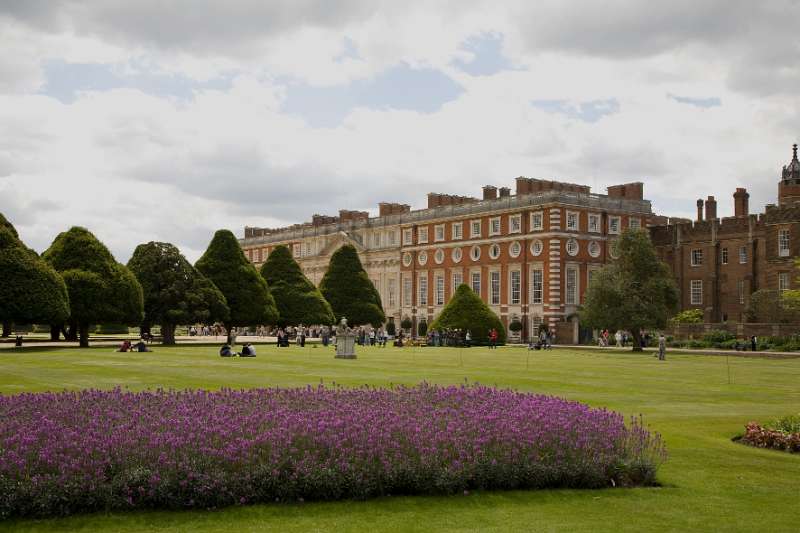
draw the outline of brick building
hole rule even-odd
[[[749,214],[749,195],[745,189],[737,188],[733,195],[734,217],[717,218],[717,203],[713,196],[698,200],[696,221],[679,220],[651,228],[651,236],[661,258],[670,265],[681,293],[681,309],[703,309],[705,322],[744,321],[744,312],[752,293],[760,289],[785,290],[795,286],[794,260],[800,253],[800,166],[795,143],[791,161],[783,169],[778,188],[778,205],[768,204],[762,214]]]
[[[481,198],[429,193],[427,209],[413,210],[402,204],[380,203],[378,217],[370,217],[367,212],[340,211],[339,216],[314,215],[311,222],[280,229],[246,228],[241,244],[249,260],[260,266],[275,245],[288,245],[307,276],[315,283],[321,282],[331,254],[345,242],[355,246],[369,276],[380,293],[387,317],[397,323],[408,316],[415,325],[423,319],[429,322],[440,312],[460,283],[468,283],[499,316],[507,327],[515,318],[523,322],[523,339],[543,322],[558,330],[560,342],[577,342],[579,334],[576,312],[592,274],[611,258],[609,244],[627,227],[648,227],[657,220],[644,196],[641,182],[608,187],[606,195],[591,193],[589,186],[521,177],[516,179],[514,194],[509,187],[484,186]]]

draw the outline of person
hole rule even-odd
[[[547,330],[543,328],[540,330],[539,337],[539,344],[542,350],[547,348]]]
[[[240,355],[240,357],[256,357],[256,350],[254,346],[250,343],[249,342],[244,345],[244,346]]]
[[[141,340],[131,347],[131,351],[144,352],[151,352],[152,350],[148,348],[144,340]]]
[[[305,346],[306,336],[306,331],[307,331],[305,327],[301,325],[299,329],[298,335],[299,337],[299,343],[300,347],[304,347]]]
[[[239,355],[239,354],[232,351],[231,346],[226,343],[226,344],[222,346],[219,353],[221,357],[233,357]]]
[[[497,345],[498,333],[496,329],[492,328],[489,333],[490,345],[491,348],[496,349]]]
[[[329,331],[327,326],[323,326],[321,333],[322,346],[327,347],[329,343]]]
[[[663,332],[659,335],[658,344],[658,358],[661,362],[665,360],[666,340]]]
[[[617,330],[614,336],[615,337],[616,345],[619,349],[623,347],[623,335],[621,331]]]
[[[757,338],[754,334],[750,339],[751,347],[751,351],[756,351],[757,349]]]
[[[467,330],[464,336],[464,343],[467,348],[471,347],[471,342],[472,338],[470,330]]]
[[[131,344],[130,340],[124,340],[121,345],[117,351],[120,352],[127,352],[131,351]]]

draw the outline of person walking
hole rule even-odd
[[[661,362],[665,360],[666,340],[663,332],[659,335],[658,346],[658,358]]]
[[[497,348],[497,344],[498,334],[497,330],[494,328],[492,328],[489,333],[490,347],[490,348],[495,349]]]
[[[757,349],[757,338],[754,334],[750,339],[751,347],[751,351],[754,351],[754,353]]]
[[[471,335],[471,331],[467,330],[464,336],[464,340],[465,346],[467,348],[471,347],[471,339],[472,341]]]
[[[621,331],[617,330],[614,336],[616,342],[616,346],[619,348],[623,348],[623,335]]]

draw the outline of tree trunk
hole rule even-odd
[[[85,323],[81,323],[79,327],[79,346],[83,348],[89,347],[89,324]]]
[[[176,326],[173,324],[161,324],[162,344],[165,345],[175,345],[175,332]]]
[[[51,325],[50,328],[50,340],[53,341],[58,341],[60,340],[60,336],[62,329],[62,325]]]
[[[642,350],[641,341],[641,336],[639,330],[635,329],[630,333],[632,333],[633,341],[633,346],[632,350],[636,352],[640,352],[644,350]]]
[[[228,345],[233,346],[233,328],[231,325],[223,323],[223,327],[226,329],[227,337],[227,341],[226,341]]]
[[[69,322],[68,329],[64,331],[64,335],[66,340],[74,342],[78,340],[78,324],[74,322]],[[88,333],[88,324],[87,326],[87,335]]]
[[[11,335],[12,324],[8,322],[3,322],[2,327],[2,338],[7,338]]]

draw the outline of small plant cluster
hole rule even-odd
[[[667,344],[671,347],[700,349],[704,348],[725,349],[745,349],[749,351],[751,347],[750,339],[741,339],[729,332],[722,330],[710,330],[700,339],[676,340],[672,336],[667,337]],[[756,347],[758,351],[800,351],[800,334],[784,337],[768,336],[758,337]]]
[[[589,488],[654,484],[657,469],[667,456],[659,435],[651,433],[635,418],[626,425],[623,415],[565,399],[473,385],[443,387],[421,384],[415,387],[373,388],[312,387],[287,389],[128,392],[121,389],[0,396],[0,516],[49,516],[91,511],[145,508],[210,508],[259,502],[345,499],[398,494],[455,494],[466,490],[564,487]]]
[[[745,433],[741,438],[741,442],[753,446],[761,448],[768,448],[792,452],[800,452],[800,414],[783,417],[762,426],[754,422],[747,423]]]

